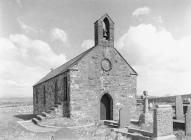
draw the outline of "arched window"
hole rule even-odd
[[[67,77],[64,77],[64,101],[67,101],[68,99],[68,86]]]
[[[57,81],[55,81],[55,86],[54,84],[55,88],[54,86],[55,90],[54,92],[56,93],[54,93],[55,103],[56,105],[58,102],[58,90]]]
[[[105,19],[104,17],[103,24],[103,38],[106,38],[104,39],[109,40],[110,33],[109,30],[110,26],[109,28],[109,21],[107,17]]]
[[[43,88],[43,94],[44,106],[46,105],[46,91],[44,90],[46,90],[44,85]]]
[[[37,88],[36,93],[36,102],[38,105],[38,95],[39,93]]]

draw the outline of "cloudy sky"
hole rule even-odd
[[[191,0],[75,0],[0,0],[0,97],[32,97],[32,85],[45,75],[50,69],[58,66],[69,60],[94,45],[94,30],[93,23],[104,14],[108,13],[115,22],[115,46],[138,73],[137,93],[141,95],[143,90],[147,90],[150,95],[160,96],[167,95],[184,94],[191,93]]]

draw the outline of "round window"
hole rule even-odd
[[[104,58],[101,63],[101,66],[104,71],[110,71],[112,67],[110,60],[106,58]]]

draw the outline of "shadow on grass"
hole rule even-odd
[[[25,120],[29,120],[35,117],[37,115],[31,114],[17,114],[19,115],[14,115],[14,117]]]

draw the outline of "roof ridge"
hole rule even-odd
[[[59,74],[63,73],[64,72],[68,69],[75,64],[89,52],[94,48],[96,47],[94,46],[81,53],[75,57],[71,59],[63,64],[57,67],[53,70],[51,71],[42,78],[35,84],[32,86],[35,86],[48,80],[58,75]]]
[[[94,47],[92,47],[87,50],[83,52],[78,55],[77,55],[73,58],[72,58],[63,64],[55,68],[53,71],[56,69],[57,69],[70,62],[81,55],[82,55],[88,51],[92,48]]]

